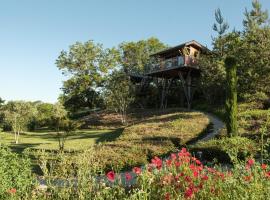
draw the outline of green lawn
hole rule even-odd
[[[48,131],[43,130],[43,131],[30,132],[26,132],[20,135],[19,144],[14,144],[14,134],[10,132],[0,132],[0,140],[1,144],[5,144],[9,146],[17,152],[22,152],[25,148],[43,149],[58,150],[58,141],[56,137],[56,133],[52,131]],[[123,129],[107,130],[98,130],[87,129],[83,130],[80,130],[73,134],[68,137],[65,146],[65,150],[69,151],[80,150],[86,149],[92,145],[95,144],[106,141],[111,141],[117,138],[121,133]]]

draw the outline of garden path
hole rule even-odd
[[[209,113],[203,112],[208,117],[210,121],[213,125],[213,128],[212,129],[205,137],[198,141],[197,142],[201,141],[205,141],[209,140],[213,138],[218,134],[219,134],[221,130],[225,127],[225,125],[220,119],[213,115]]]

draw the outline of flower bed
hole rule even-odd
[[[178,154],[172,154],[170,158],[164,161],[157,157],[153,158],[151,162],[144,171],[137,167],[132,170],[137,174],[137,181],[135,186],[130,185],[129,190],[130,191],[123,194],[122,198],[135,199],[219,199],[270,199],[270,174],[269,167],[265,164],[260,165],[252,159],[247,160],[246,164],[238,165],[233,169],[229,170],[230,169],[223,170],[219,167],[215,167],[213,168],[205,166],[197,159],[190,154],[184,147]],[[108,180],[116,184],[110,187],[115,191],[119,191],[119,184],[121,185],[121,179],[111,170],[107,175]],[[126,174],[126,182],[131,181],[130,174]]]

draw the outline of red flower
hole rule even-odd
[[[12,189],[8,190],[8,193],[13,194],[17,193],[16,192],[16,189],[14,188],[10,188]]]
[[[186,148],[182,148],[181,151],[181,153],[186,153],[187,151],[187,149]]]
[[[127,172],[125,174],[126,181],[130,181],[132,178],[131,174]]]
[[[133,170],[134,173],[138,175],[141,173],[141,168],[137,167],[134,167]]]
[[[176,154],[172,153],[171,155],[171,159],[174,160],[177,158]]]
[[[264,171],[267,167],[267,165],[266,164],[262,164],[261,167]]]
[[[244,180],[248,182],[251,180],[252,176],[251,175],[249,176],[244,176]]]
[[[186,176],[185,179],[185,181],[189,182],[193,181],[192,180],[190,176]]]
[[[196,164],[199,165],[201,165],[201,161],[200,160],[196,160]]]
[[[199,174],[198,171],[193,171],[193,175],[194,177],[198,177]]]
[[[194,164],[190,164],[189,168],[192,170],[196,170],[194,169],[196,168]]]
[[[106,176],[107,176],[108,180],[112,182],[115,180],[115,173],[113,171],[109,171],[111,172],[108,172]]]
[[[171,166],[172,160],[166,160],[166,164],[168,168],[169,167]]]
[[[158,157],[154,157],[151,161],[152,164],[156,166],[157,169],[161,169],[162,165],[162,160],[159,158]]]
[[[268,172],[266,172],[265,175],[267,178],[270,178],[270,171]]]
[[[170,193],[166,193],[165,196],[165,200],[170,200]]]
[[[207,181],[208,180],[208,176],[207,175],[203,175],[205,176],[202,176],[202,180]]]
[[[247,164],[250,168],[253,164],[254,165],[255,162],[254,159],[250,159],[247,161]]]
[[[175,163],[175,167],[179,167],[181,164],[181,162],[175,161],[174,165]]]
[[[185,198],[191,198],[193,194],[193,190],[190,188],[188,188],[185,192],[184,194]]]

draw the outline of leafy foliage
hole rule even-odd
[[[103,82],[106,78],[111,70],[114,69],[118,62],[118,52],[114,48],[110,49],[104,49],[101,44],[96,44],[92,41],[88,41],[84,43],[78,42],[70,46],[69,51],[62,51],[56,61],[57,66],[63,73],[69,77],[69,79],[65,81],[62,89],[64,94],[61,97],[62,102],[69,110],[73,111],[79,108],[86,107],[90,108],[94,108],[101,105],[100,99],[99,97],[98,88],[102,86]]]
[[[122,122],[124,124],[126,124],[126,120],[127,110],[129,106],[134,100],[134,92],[133,85],[130,81],[129,78],[124,72],[120,71],[115,71],[110,77],[108,81],[106,86],[105,99],[108,106],[108,108],[114,109],[117,113],[120,113]]]
[[[226,97],[226,112],[227,120],[226,118],[227,131],[229,136],[235,136],[238,134],[237,127],[237,88],[236,61],[234,57],[227,57],[225,61],[226,69],[227,90]]]
[[[34,188],[35,181],[31,171],[31,163],[29,159],[30,158],[24,157],[26,156],[20,157],[16,154],[11,152],[11,150],[6,147],[2,146],[0,148],[0,177],[1,175],[0,184],[0,198],[3,199],[18,199],[24,197],[25,199],[30,198],[31,198],[31,193]]]
[[[36,112],[35,108],[30,104],[32,103],[21,101],[10,101],[4,106],[3,110],[4,116],[4,120],[11,126],[14,133],[15,138],[15,142],[16,144],[19,143],[19,136],[21,132],[27,129],[27,126],[33,117],[35,116]]]

